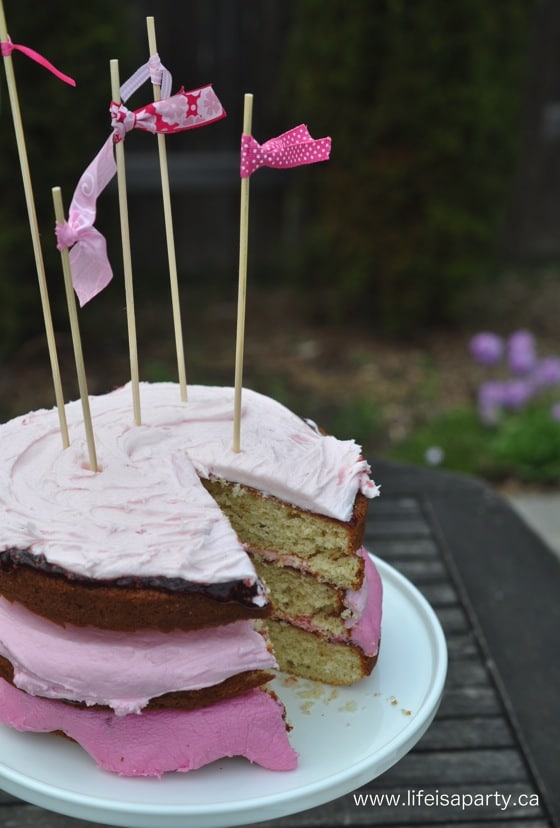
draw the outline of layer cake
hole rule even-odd
[[[370,673],[376,661],[380,637],[381,583],[373,563],[361,545],[368,499],[379,494],[357,444],[334,439],[267,397],[244,389],[241,452],[232,452],[233,389],[189,386],[189,402],[181,402],[175,383],[141,383],[142,425],[133,424],[130,386],[90,399],[100,471],[90,471],[79,400],[66,406],[72,445],[62,451],[56,411],[34,411],[0,426],[2,535],[0,539],[0,721],[20,729],[62,731],[82,745],[103,768],[128,775],[158,775],[168,770],[190,770],[222,756],[240,754],[267,767],[288,770],[298,760],[288,741],[283,705],[266,687],[275,668],[330,683],[350,683]],[[117,730],[121,733],[118,761],[110,740],[92,741],[91,733]],[[196,737],[205,721],[206,740]]]

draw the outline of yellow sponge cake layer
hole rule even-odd
[[[355,552],[361,547],[367,510],[367,499],[358,492],[352,519],[346,522],[310,512],[263,494],[247,486],[229,483],[220,479],[207,479],[202,482],[229,520],[241,540],[250,548],[273,551],[297,560],[298,567],[319,579],[335,583],[342,589],[358,589],[363,581],[363,561]]]

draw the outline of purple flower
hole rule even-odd
[[[503,403],[504,391],[504,383],[493,380],[489,380],[482,383],[479,387],[477,404],[479,417],[482,423],[486,425],[496,425],[499,421]]]
[[[508,364],[512,372],[517,375],[524,375],[530,372],[536,366],[537,357],[535,341],[533,335],[529,332],[524,330],[520,330],[511,335],[507,343],[508,357]]]
[[[469,348],[471,355],[476,362],[483,365],[493,365],[498,363],[502,357],[504,347],[502,339],[498,335],[488,332],[482,332],[473,336],[469,344]]]
[[[548,356],[537,362],[533,372],[533,379],[537,385],[548,387],[560,384],[560,358],[552,356]]]
[[[535,386],[530,380],[522,379],[510,379],[503,384],[503,390],[502,403],[505,408],[516,410],[521,408],[530,401],[535,391]]]

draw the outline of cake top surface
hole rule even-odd
[[[130,385],[89,399],[100,471],[90,471],[80,400],[66,405],[71,445],[63,451],[56,409],[29,412],[0,426],[0,512],[2,524],[1,550],[24,549],[70,571],[89,578],[112,579],[126,576],[182,578],[196,583],[257,582],[255,570],[227,521],[198,478],[215,476],[252,487],[300,507],[345,521],[351,517],[357,491],[373,498],[378,492],[359,447],[352,441],[341,441],[323,434],[271,398],[243,389],[240,452],[233,452],[233,388],[189,386],[189,402],[182,402],[175,383],[140,383],[142,425],[134,425]]]

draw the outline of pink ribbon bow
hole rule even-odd
[[[102,234],[94,228],[98,198],[117,171],[114,155],[114,143],[123,139],[128,130],[136,127],[152,132],[175,132],[204,125],[225,117],[225,111],[210,85],[191,92],[180,91],[177,95],[154,102],[134,112],[130,112],[121,104],[110,104],[113,131],[78,182],[70,207],[68,221],[56,226],[57,248],[61,250],[70,248],[69,254],[73,285],[81,307],[102,290],[112,279],[112,270],[107,256],[106,241]],[[148,77],[155,83],[156,73],[163,68],[162,92],[168,93],[172,78],[165,68],[152,59],[132,76],[120,89],[121,98],[125,101]]]
[[[289,168],[328,160],[331,147],[331,137],[313,139],[309,133],[307,127],[302,124],[275,138],[269,140],[261,145],[250,135],[243,134],[241,140],[241,151],[240,174],[242,178],[247,178],[256,170],[264,166],[275,168]]]
[[[63,73],[59,70],[51,63],[47,59],[31,48],[20,44],[14,44],[9,37],[8,40],[0,42],[0,49],[3,57],[10,56],[16,50],[21,52],[45,68],[65,83],[75,87],[76,83],[74,79]]]
[[[85,304],[109,284],[113,275],[107,254],[106,239],[93,225],[96,217],[97,199],[114,176],[117,170],[113,152],[113,134],[111,134],[99,152],[82,175],[76,187],[69,210],[68,222],[56,223],[55,230],[58,251],[70,248],[69,257],[73,285],[81,307]],[[169,95],[172,81],[170,73],[161,63],[159,56],[155,55],[138,69],[120,88],[121,99],[126,100],[149,79],[155,84],[161,85],[162,91]]]

